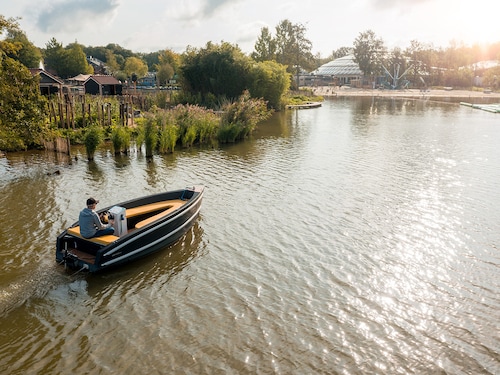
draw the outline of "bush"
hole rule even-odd
[[[112,130],[111,137],[112,142],[115,155],[122,152],[127,153],[130,144],[130,140],[131,136],[129,130],[125,127],[120,126],[116,127]]]
[[[251,99],[249,93],[245,92],[238,100],[225,106],[223,110],[223,114],[221,119],[221,123],[218,134],[219,141],[225,143],[243,139],[253,132],[259,122],[269,118],[272,112],[267,109],[267,105],[265,101],[261,99]]]
[[[158,129],[154,117],[150,116],[145,120],[144,124],[141,129],[141,137],[137,137],[142,140],[142,141],[145,145],[146,157],[150,159],[153,155],[153,151],[156,149],[158,140]]]
[[[164,153],[173,152],[177,143],[179,134],[178,127],[175,123],[175,120],[172,112],[166,112],[158,115],[159,137],[159,152]]]
[[[87,157],[89,161],[93,160],[95,152],[97,148],[102,141],[103,140],[102,131],[97,125],[92,125],[86,130],[84,137],[84,142],[87,154]]]

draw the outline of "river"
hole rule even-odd
[[[72,160],[47,152],[12,153],[0,159],[0,314],[0,374],[500,374],[500,116],[451,103],[387,98],[330,98],[321,108],[277,113],[244,142],[212,148],[177,149],[173,155],[155,156],[151,162],[134,148],[128,156],[114,156],[106,146],[97,151],[95,162],[85,161],[84,150],[75,147]],[[197,184],[207,187],[201,212],[192,230],[175,245],[138,262],[104,274],[73,274],[55,263],[55,237],[76,219],[88,196],[95,196],[103,207],[135,197]]]

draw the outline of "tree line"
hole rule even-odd
[[[76,42],[65,46],[53,38],[42,48],[36,47],[19,27],[16,19],[6,19],[0,15],[0,35],[6,35],[0,44],[0,149],[21,149],[41,145],[40,138],[50,134],[52,124],[47,122],[46,99],[39,94],[38,83],[30,74],[27,68],[38,68],[42,60],[46,70],[62,78],[68,78],[81,74],[93,74],[93,70],[86,57],[92,56],[104,62],[108,73],[123,81],[134,81],[152,71],[156,72],[157,84],[163,85],[174,79],[181,84],[182,90],[171,97],[171,105],[198,105],[217,111],[229,103],[238,101],[243,93],[253,99],[263,100],[269,109],[281,109],[287,102],[289,89],[299,87],[293,78],[302,70],[310,71],[330,60],[352,53],[366,77],[371,79],[384,74],[388,67],[398,65],[402,71],[407,71],[414,85],[421,81],[428,85],[440,85],[470,87],[475,76],[483,75],[484,83],[496,88],[496,77],[500,72],[498,68],[482,72],[473,62],[497,59],[500,53],[500,43],[484,47],[453,44],[443,49],[412,41],[409,47],[388,49],[383,40],[370,30],[360,33],[351,46],[341,47],[326,58],[312,54],[312,43],[307,37],[307,28],[299,23],[295,24],[287,20],[280,21],[273,31],[263,27],[251,54],[244,54],[238,46],[225,42],[218,44],[209,42],[202,48],[187,47],[183,54],[167,49],[145,54],[132,52],[113,43],[103,47],[82,46]],[[156,98],[160,109],[165,107],[165,99]]]

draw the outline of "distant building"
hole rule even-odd
[[[348,55],[334,60],[333,60],[321,66],[310,74],[315,77],[312,80],[312,84],[316,86],[334,85],[337,86],[357,84],[363,79],[363,73],[356,62],[353,55]]]
[[[92,66],[94,71],[94,74],[104,75],[108,74],[108,70],[106,64],[102,61],[92,56],[88,56],[87,59],[88,64]]]
[[[52,95],[62,93],[62,89],[64,85],[64,82],[58,78],[44,70],[40,68],[31,68],[30,71],[33,77],[39,75],[40,79],[39,87],[40,85],[40,91],[42,95]]]
[[[151,88],[156,86],[156,72],[148,72],[145,77],[139,78],[137,81],[137,86],[140,87],[147,87]]]
[[[85,92],[86,94],[97,95],[122,95],[122,84],[116,78],[112,76],[102,75],[92,75],[84,82]]]

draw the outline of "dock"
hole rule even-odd
[[[494,104],[475,104],[464,102],[460,102],[461,105],[467,106],[473,108],[482,110],[493,113],[500,113],[500,103]]]

